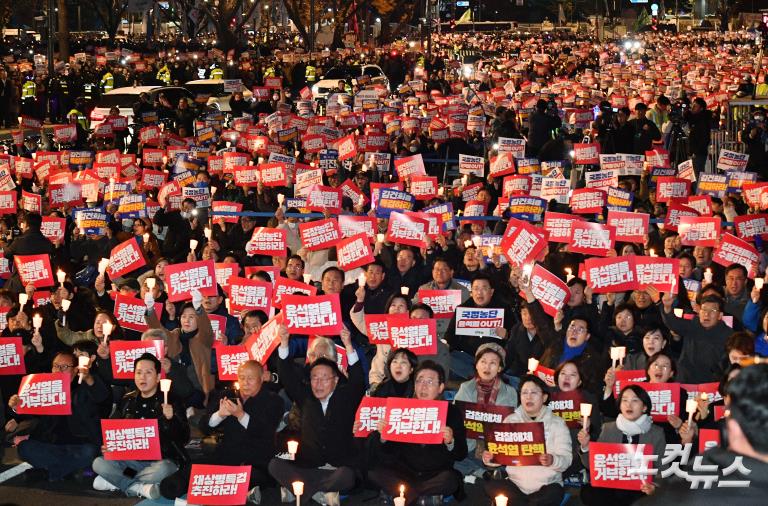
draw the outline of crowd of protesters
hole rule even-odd
[[[577,487],[584,504],[694,504],[710,497],[725,497],[729,504],[760,504],[768,484],[768,440],[762,427],[768,412],[768,369],[750,362],[768,356],[768,290],[764,290],[766,220],[739,229],[738,218],[759,218],[766,205],[761,184],[768,175],[764,110],[757,108],[743,117],[739,138],[748,157],[722,190],[702,184],[720,156],[708,148],[730,100],[760,91],[765,75],[755,75],[753,33],[651,34],[609,43],[570,34],[436,35],[431,56],[403,44],[322,52],[312,57],[279,49],[264,55],[189,48],[151,52],[84,45],[84,55],[57,65],[54,77],[18,58],[0,71],[0,121],[13,135],[0,159],[2,191],[15,205],[3,206],[0,311],[4,319],[3,338],[21,337],[25,372],[0,375],[3,437],[29,465],[28,478],[54,480],[92,478],[92,488],[152,499],[185,495],[194,463],[250,467],[248,504],[260,504],[263,488],[280,486],[282,502],[294,501],[292,484],[301,481],[305,497],[330,506],[363,487],[380,493],[381,504],[437,504],[466,498],[465,485],[479,479],[490,502],[502,494],[513,504],[561,504],[567,486]],[[729,476],[735,455],[742,457],[752,485],[729,496],[722,489],[688,490],[691,474],[677,473],[678,481],[650,477],[634,490],[590,485],[590,449],[597,443],[650,444],[661,468],[666,445],[691,444],[698,463],[714,466],[720,480]],[[604,199],[584,220],[604,224],[610,211],[625,210],[649,218],[638,241],[615,241],[601,254],[574,252],[572,235],[555,242],[543,219],[573,213],[572,191],[592,187],[590,175],[613,170],[575,152],[592,146],[601,154],[641,155],[641,165],[612,175],[600,189],[632,194],[623,208]],[[134,104],[131,124],[123,125],[116,107],[98,129],[90,129],[90,111],[103,93],[126,85],[181,85],[195,78],[239,79],[254,99],[233,93],[228,116],[206,106],[206,99],[174,103],[144,94]],[[367,398],[451,400],[437,444],[389,441],[384,419],[365,437],[352,437],[362,429],[357,407]],[[545,449],[532,464],[501,466],[485,440],[472,436],[459,401],[485,408],[511,408],[504,423],[543,423]],[[157,419],[162,458],[153,461],[105,459],[100,421],[106,419]],[[291,331],[277,303],[279,287],[314,296],[338,296],[341,331],[313,338]],[[674,259],[671,282],[605,290],[584,265],[597,258]],[[20,415],[26,374],[65,373],[71,382],[71,415]],[[425,354],[374,337],[368,316],[400,315],[403,321],[434,320],[434,349]],[[313,98],[313,83],[333,66],[378,63],[390,86],[341,79],[322,101]],[[118,341],[161,341],[163,354],[134,357],[133,380],[114,378],[115,345]],[[233,309],[230,279],[218,275],[229,268],[234,279],[264,282],[275,288],[266,305]],[[212,291],[183,290],[169,269],[212,260],[217,271]],[[436,229],[405,240],[393,230],[393,210],[381,199],[384,189],[398,190],[387,198],[424,223],[438,215]],[[643,385],[684,383],[675,411],[661,420],[650,415],[655,403]],[[677,227],[681,208],[691,216],[720,218],[715,240],[691,239]],[[354,267],[338,253],[341,239],[363,232],[372,259]],[[594,409],[575,425],[561,418],[551,402],[575,393]],[[472,334],[461,330],[463,309],[502,311],[489,332]],[[250,358],[238,366],[235,380],[222,378],[216,348],[240,345]],[[317,249],[304,232],[308,223],[329,219],[341,236]],[[213,451],[192,460],[187,448],[193,429],[216,438]],[[422,300],[426,290],[459,292],[447,315]],[[541,293],[541,269],[564,285],[559,308]],[[259,234],[278,230],[285,246],[271,253],[259,252]],[[718,383],[713,397],[695,395],[696,408],[686,413],[686,388]],[[120,249],[133,240],[140,254],[113,278]],[[689,194],[660,195],[661,176],[687,182]],[[723,431],[719,447],[699,453],[700,430]],[[34,255],[47,257],[48,283],[30,279]],[[141,332],[117,306],[125,300],[139,301]],[[567,180],[565,194],[541,201],[546,180]],[[723,263],[725,239],[754,255]],[[686,136],[683,158],[672,157],[672,138],[681,123]],[[512,254],[524,241],[521,229],[540,247],[523,259]],[[621,371],[643,371],[644,379],[615,388]],[[49,139],[42,121],[75,129]],[[542,202],[520,213],[513,200],[521,195]],[[340,196],[334,207],[313,202],[314,193]],[[264,356],[249,347],[267,336],[273,345]],[[349,228],[349,217],[371,218],[371,228]],[[65,220],[60,235],[50,234],[51,217]],[[278,184],[263,179],[269,168],[284,175]],[[480,168],[458,162],[460,156],[480,157]],[[300,443],[292,458],[285,452],[288,440]],[[173,380],[169,396],[161,389],[161,377]],[[234,215],[216,212],[218,204],[240,210]],[[500,165],[512,150],[511,169]],[[704,207],[687,199],[703,195]],[[519,187],[506,184],[517,173]]]

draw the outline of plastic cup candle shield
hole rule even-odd
[[[71,305],[71,301],[67,299],[62,299],[61,302],[62,311],[67,312]]]
[[[204,235],[206,239],[210,241],[211,237],[211,230],[209,227],[205,227],[204,231]]]
[[[112,323],[108,321],[109,322],[104,322],[102,326],[102,331],[104,335],[104,341],[107,342],[112,331],[114,327]]]
[[[90,360],[89,357],[85,356],[79,356],[78,359],[78,367],[81,368],[87,368],[89,365]],[[78,384],[81,384],[83,379],[84,374],[81,372],[80,374],[79,372]]]
[[[304,483],[300,481],[295,481],[297,482],[292,482],[292,488],[293,492],[297,497],[297,498],[303,494],[304,488]]]
[[[196,249],[198,245],[198,240],[194,239],[190,239],[189,245],[192,252],[196,251]]]
[[[575,277],[573,274],[573,270],[570,268],[565,268],[566,278],[566,282],[570,282]]]
[[[508,498],[503,495],[499,495],[495,497],[495,506],[507,506],[508,504]]]
[[[692,421],[693,415],[694,415],[698,408],[698,404],[696,400],[697,399],[688,399],[686,402],[686,411],[688,414],[688,419],[689,425]]]
[[[365,286],[366,281],[365,274],[361,273],[358,278],[358,285],[361,287]]]
[[[309,284],[312,282],[312,275],[310,274],[303,274],[303,277],[304,283]]]
[[[378,243],[383,243],[385,239],[385,234],[381,233],[377,233],[376,238]]]
[[[149,233],[145,233],[142,236],[145,244],[149,242],[150,237]]]
[[[294,441],[292,440],[287,442],[287,445],[288,451],[291,457],[291,460],[295,460],[295,456],[298,450],[298,445],[299,445],[298,441]]]
[[[581,403],[580,408],[581,414],[583,421],[583,427],[586,431],[587,421],[591,414],[592,410],[592,405],[588,403]]]
[[[147,278],[145,281],[146,285],[149,290],[153,290],[156,284],[156,279],[154,278]]]
[[[473,244],[472,240],[468,240],[470,239],[466,240],[465,239],[464,244],[465,248],[469,248],[469,247],[473,246]]]
[[[21,307],[22,308],[25,306],[28,301],[28,295],[25,293],[20,293],[19,296],[19,304]]]
[[[757,290],[761,290],[763,288],[764,284],[764,279],[762,278],[756,278],[754,281],[754,285]]]
[[[675,308],[674,311],[675,316],[678,318],[682,318],[684,314],[684,310],[681,308]]]
[[[707,284],[712,283],[713,278],[713,274],[711,269],[709,268],[708,267],[704,273],[704,280]]]
[[[164,403],[168,405],[168,391],[169,393],[171,387],[172,381],[171,379],[160,379],[160,390],[163,392],[164,396]]]
[[[284,194],[281,193],[277,195],[277,201],[279,206],[282,206],[283,202],[284,202],[285,198]]]
[[[401,294],[407,296],[409,293],[409,287],[401,287]]]
[[[38,332],[41,327],[43,322],[43,318],[40,314],[35,314],[32,319],[33,321],[33,328]]]
[[[99,261],[98,268],[99,274],[103,276],[104,275],[109,264],[109,259],[105,258],[103,258]]]
[[[528,373],[532,373],[538,368],[539,364],[539,360],[538,360],[534,358],[529,358],[528,361]]]
[[[57,279],[59,283],[62,287],[66,278],[66,273],[60,269],[57,272]]]

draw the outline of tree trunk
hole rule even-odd
[[[59,59],[64,62],[68,62],[70,52],[69,43],[69,28],[68,13],[66,4],[66,0],[57,0],[58,8],[58,31]]]

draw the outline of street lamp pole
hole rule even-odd
[[[310,50],[310,58],[312,53],[313,53],[315,49],[315,0],[310,0],[310,46],[309,44]]]
[[[54,67],[54,27],[55,5],[55,0],[48,0],[48,14],[47,19],[48,29],[47,52],[46,57],[47,55],[48,73],[49,77],[53,77]]]

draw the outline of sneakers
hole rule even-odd
[[[296,499],[292,492],[286,488],[281,486],[280,490],[281,496],[281,502],[284,503],[293,503],[297,500]]]
[[[246,504],[256,505],[260,505],[262,496],[261,495],[260,487],[257,486],[250,490],[246,498]]]
[[[158,484],[142,483],[138,482],[133,484],[126,490],[126,494],[130,496],[136,496],[152,500],[159,499],[161,494],[160,493]]]
[[[93,488],[98,491],[115,491],[120,489],[106,480],[102,477],[97,475],[92,484]]]

